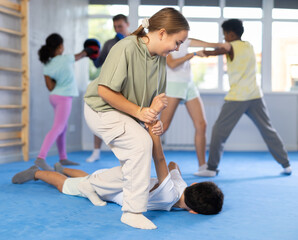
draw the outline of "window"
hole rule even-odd
[[[166,7],[172,7],[176,9],[177,10],[179,10],[179,7],[177,6],[172,6],[156,5],[140,5],[138,11],[139,16],[142,17],[150,17],[160,10]]]
[[[298,21],[298,10],[296,9],[273,9],[272,12],[272,18],[275,19],[297,19]]]
[[[298,22],[273,22],[272,27],[272,91],[283,91],[298,90],[297,68],[298,64],[298,32],[296,31],[298,28]]]
[[[139,0],[138,2],[123,0],[109,0],[107,6],[105,0],[90,0],[91,4],[100,4],[98,5],[90,5],[89,10],[89,29],[90,37],[98,39],[103,45],[106,40],[112,38],[115,34],[112,24],[112,17],[117,14],[122,13],[130,17],[130,22],[133,29],[141,24],[141,20],[145,17],[150,17],[164,7],[173,7],[181,12],[188,19],[191,30],[188,36],[206,41],[215,42],[223,41],[221,25],[224,20],[232,18],[238,18],[242,20],[245,30],[241,40],[248,41],[253,45],[256,56],[257,64],[257,80],[259,84],[266,80],[264,85],[268,90],[277,91],[285,91],[298,90],[298,30],[298,0],[292,0],[184,0]],[[194,80],[197,85],[200,89],[226,91],[229,89],[228,77],[226,73],[226,60],[224,56],[204,58],[196,57],[190,61],[192,68]],[[262,74],[267,74],[271,70],[271,77],[266,78],[261,75],[261,65],[262,57],[265,64],[272,60],[272,66],[263,65],[269,70]],[[90,64],[90,80],[98,75],[99,71]],[[270,36],[273,42],[263,43],[263,39]],[[190,47],[189,51],[196,51],[201,49],[191,49]],[[272,48],[265,48],[269,45]],[[261,46],[266,46],[263,50]]]
[[[112,16],[116,15],[120,13],[126,15],[130,14],[129,13],[129,9],[128,5],[89,5],[88,12],[89,17],[91,17],[95,15],[108,15]]]
[[[190,60],[193,75],[193,79],[197,86],[201,89],[218,89],[218,56],[211,56],[207,58],[194,57]],[[218,23],[206,22],[189,22],[190,27],[189,38],[194,38],[209,42],[218,42]],[[197,51],[203,49],[195,48],[190,48],[189,51],[192,52]]]
[[[298,1],[294,0],[273,0],[274,4],[274,8],[272,10],[272,36],[271,59],[272,91],[298,91],[298,78],[297,74],[298,58]]]
[[[211,7],[193,6],[186,6],[184,7],[182,12],[185,17],[190,18],[219,18],[221,13],[220,12],[220,8],[218,7]]]
[[[120,14],[128,15],[129,9],[128,5],[89,5],[88,10],[89,19],[88,23],[89,33],[89,38],[93,38],[98,39],[102,47],[107,40],[113,38],[115,35],[115,31],[114,31],[112,18],[116,15],[122,13]],[[98,76],[100,72],[100,68],[96,68],[90,59],[89,70],[89,79],[94,80]]]
[[[230,18],[249,19],[258,19],[262,18],[262,9],[260,8],[248,8],[230,7],[225,7],[223,12],[224,18]]]

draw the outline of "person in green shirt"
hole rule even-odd
[[[144,19],[138,29],[129,36],[120,41],[112,47],[104,63],[99,77],[88,86],[84,99],[85,103],[84,113],[86,121],[93,133],[102,139],[108,145],[120,162],[121,166],[121,178],[123,178],[123,201],[121,221],[130,226],[143,229],[156,229],[155,225],[141,213],[147,210],[151,169],[152,149],[152,140],[144,125],[154,123],[157,119],[159,113],[166,107],[167,103],[165,94],[166,82],[166,56],[171,52],[179,49],[180,44],[184,42],[188,35],[189,27],[188,22],[180,12],[172,8],[164,8],[148,19]],[[151,131],[156,135],[161,135],[163,131],[161,122],[157,120]]]

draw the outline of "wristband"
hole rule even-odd
[[[197,54],[196,52],[193,53],[195,57]]]

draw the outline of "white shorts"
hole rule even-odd
[[[62,193],[69,195],[85,197],[85,196],[81,194],[77,187],[79,183],[83,181],[89,177],[90,176],[85,176],[85,177],[67,178],[64,183],[62,190]]]
[[[189,82],[173,82],[169,81],[167,82],[166,95],[169,97],[177,98],[181,99],[185,102],[189,101],[200,96],[198,90],[193,81]]]

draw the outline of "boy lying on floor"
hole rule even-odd
[[[148,210],[165,210],[170,211],[173,207],[184,209],[192,213],[206,214],[206,215],[219,213],[222,208],[224,196],[222,192],[218,186],[212,182],[193,183],[191,186],[187,186],[181,175],[178,165],[171,161],[167,167],[160,138],[152,128],[153,124],[147,127],[153,141],[153,158],[157,175],[157,179],[151,178],[149,190]],[[37,166],[33,166],[28,169],[17,174],[12,179],[12,183],[19,184],[32,180],[41,180],[55,186],[60,192],[70,195],[86,197],[96,206],[102,206],[106,205],[106,201],[114,202],[122,206],[123,194],[123,187],[124,181],[121,170],[121,165],[110,169],[103,169],[96,171],[90,175],[83,171],[76,169],[65,168],[59,163],[55,163],[55,171],[47,171],[39,170]],[[133,222],[133,219],[121,219],[122,222]],[[133,226],[138,228],[137,223]]]
[[[224,196],[221,190],[212,182],[193,183],[192,185],[187,187],[187,185],[182,178],[178,165],[174,162],[170,162],[167,167],[160,140],[160,137],[152,134],[149,127],[150,134],[153,140],[153,155],[158,179],[151,178],[150,185],[150,190],[147,210],[165,210],[170,211],[173,207],[185,209],[193,213],[208,214],[215,214],[221,211],[223,203]],[[32,180],[41,180],[54,186],[62,193],[70,195],[86,197],[96,206],[102,206],[106,205],[106,201],[114,202],[122,206],[123,192],[122,193],[123,182],[121,165],[110,169],[103,169],[96,171],[90,175],[83,171],[77,169],[63,168],[60,163],[55,163],[55,171],[47,171],[39,170],[37,166],[33,166],[28,169],[17,174],[12,179],[12,183],[19,184]]]

